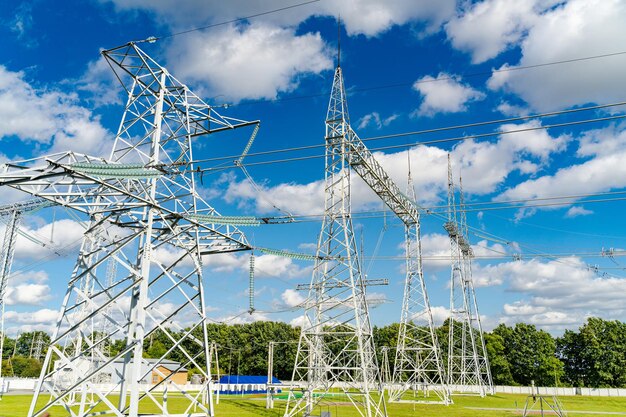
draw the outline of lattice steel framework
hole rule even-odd
[[[48,206],[50,202],[40,199],[31,200],[0,206],[0,217],[7,217],[5,232],[0,257],[0,381],[2,378],[2,357],[1,353],[3,352],[5,335],[5,299],[15,251],[15,245],[22,213],[35,210]]]
[[[297,400],[294,395],[295,389],[291,389],[285,413],[285,417],[299,414],[310,415],[316,405],[334,388],[341,389],[363,417],[381,417],[387,415],[381,386],[360,263],[351,220],[350,179],[350,169],[349,165],[351,132],[341,67],[338,65],[335,73],[326,122],[325,214],[319,238],[313,275],[309,288],[308,303],[305,312],[306,321],[302,328],[292,380],[302,382],[305,394]]]
[[[257,123],[221,116],[140,49],[135,42],[102,52],[129,95],[112,152],[108,159],[84,155],[69,151],[19,163],[5,164],[0,171],[0,183],[86,213],[90,219],[68,287],[28,415],[41,417],[52,405],[62,405],[70,416],[137,416],[150,410],[151,415],[214,415],[212,393],[208,382],[200,392],[188,392],[171,379],[180,368],[198,368],[207,382],[211,380],[209,346],[205,324],[206,312],[203,286],[202,255],[250,249],[242,232],[227,222],[220,223],[219,214],[196,192],[191,139]],[[158,330],[171,341],[162,357],[149,361],[143,359],[144,340]],[[183,359],[178,368],[167,374],[163,372],[162,364],[173,352]],[[119,352],[109,356],[102,351],[106,340],[122,339],[124,343]],[[173,409],[167,402],[167,392],[176,391],[181,402]],[[80,340],[75,349],[60,349],[66,340]],[[71,392],[79,393],[78,406],[66,399]],[[115,262],[114,277],[107,273],[107,262]],[[103,375],[112,377],[110,384],[100,385]],[[92,335],[92,329],[107,329],[104,334]]]
[[[451,404],[448,388],[446,385],[445,374],[438,340],[425,284],[422,265],[421,248],[420,221],[418,216],[417,222],[405,223],[405,238],[406,276],[401,316],[392,382],[389,386],[389,401],[399,400],[407,390],[422,391],[423,397],[420,402]],[[410,200],[416,201],[416,196],[409,168],[407,196]]]
[[[448,348],[448,382],[452,390],[463,392],[471,392],[483,396],[493,392],[493,386],[477,303],[472,276],[471,261],[473,253],[468,240],[467,223],[462,192],[460,194],[460,214],[457,214],[455,199],[455,194],[450,157],[448,154],[448,221],[443,225],[450,238],[452,260],[450,290],[450,306]]]

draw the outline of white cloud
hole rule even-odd
[[[296,34],[294,29],[286,29],[264,24],[253,24],[249,26],[230,26],[222,30],[209,33],[194,32],[184,37],[176,38],[168,51],[168,62],[171,70],[179,78],[209,91],[205,95],[224,95],[226,100],[239,100],[245,98],[274,98],[281,92],[291,92],[299,85],[299,78],[308,74],[316,74],[332,68],[332,62],[319,33]]]
[[[588,315],[609,318],[623,317],[626,312],[621,295],[626,289],[626,280],[614,277],[600,277],[579,257],[566,257],[547,261],[534,260],[507,262],[495,265],[490,265],[480,268],[503,282],[509,292],[522,294],[522,299],[503,305],[503,322],[509,323],[521,321],[549,329],[558,330],[574,324],[580,324]]]
[[[70,149],[77,151],[100,156],[111,143],[111,138],[108,132],[101,124],[98,118],[85,108],[77,105],[77,96],[56,91],[37,89],[33,87],[25,81],[23,73],[11,71],[0,65],[0,138],[13,135],[26,142],[33,142],[37,144],[36,150],[43,146],[48,147],[53,151],[62,151]]]
[[[378,129],[389,126],[389,124],[396,120],[400,116],[397,114],[393,114],[383,119],[378,112],[373,112],[366,115],[359,119],[358,124],[358,129],[363,129],[371,125],[372,125]]]
[[[16,33],[17,37],[22,43],[25,46],[31,48],[37,46],[38,43],[33,36],[27,36],[33,25],[32,11],[32,4],[26,3],[22,3],[15,9],[13,20],[9,23],[9,27],[12,32]]]
[[[572,139],[567,135],[552,137],[544,130],[538,130],[503,135],[495,142],[476,142],[472,140],[464,140],[452,150],[454,177],[458,178],[461,172],[464,182],[464,191],[470,194],[487,194],[496,191],[500,185],[504,183],[510,173],[516,170],[523,174],[534,174],[549,162],[550,155],[563,151],[566,145]],[[226,180],[228,184],[224,197],[228,203],[236,203],[241,209],[249,207],[256,213],[275,213],[274,205],[295,214],[322,214],[324,205],[324,182],[319,180],[304,184],[284,183],[272,186],[260,185],[261,193],[248,180],[238,181],[233,177]],[[412,176],[419,204],[436,203],[447,188],[447,151],[436,147],[418,146],[409,150],[411,165],[420,169],[413,169]],[[373,152],[374,156],[400,188],[404,191],[406,187],[408,168],[407,151],[393,153]],[[356,174],[352,172],[351,193],[353,211],[382,206],[380,200]],[[503,132],[515,129],[536,128],[540,126],[540,122],[532,121],[522,124],[501,126]]]
[[[291,289],[287,289],[281,294],[281,298],[285,304],[289,307],[295,307],[300,305],[304,303],[305,299],[299,291]]]
[[[348,34],[374,36],[384,32],[395,25],[401,25],[411,22],[420,22],[425,24],[427,32],[437,29],[441,23],[453,15],[455,8],[455,0],[426,1],[402,0],[389,0],[382,2],[378,0],[354,0],[349,2],[323,1],[254,18],[253,22],[263,22],[286,26],[297,25],[312,16],[328,16],[333,18],[340,16]],[[100,0],[104,2],[112,2],[121,10],[143,9],[154,12],[159,22],[172,26],[185,28],[230,20],[285,7],[285,2],[281,0],[266,0],[254,8],[248,0],[233,0],[225,2],[213,2],[209,4],[202,0],[190,0],[178,3],[167,0]]]
[[[20,234],[18,234],[16,242],[15,256],[20,259],[29,259],[33,260],[41,258],[42,255],[47,256],[55,254],[59,256],[64,256],[71,253],[73,254],[82,239],[85,229],[79,222],[67,219],[63,219],[42,226],[37,228],[32,228],[28,226],[21,226],[26,234],[33,236],[45,244],[45,246],[34,242]]]
[[[302,315],[290,320],[289,324],[293,327],[298,327],[302,328],[309,325],[310,324],[306,316]]]
[[[120,84],[115,74],[105,59],[101,56],[99,59],[89,62],[87,66],[87,69],[80,79],[74,81],[75,87],[80,91],[86,92],[93,103],[97,106],[101,106],[115,104],[122,104],[121,95],[124,90]],[[123,74],[117,74],[123,77]]]
[[[449,307],[439,306],[431,306],[431,313],[433,317],[434,324],[437,326],[441,326],[444,322],[450,315],[450,311]]]
[[[245,207],[250,201],[254,201],[254,211],[258,213],[268,213],[275,212],[274,205],[295,214],[318,214],[323,211],[324,201],[323,191],[324,185],[323,181],[315,181],[307,184],[285,183],[272,186],[259,185],[261,193],[247,180],[238,182],[232,178],[224,195],[226,202],[231,203],[237,202],[240,208]]]
[[[5,296],[5,303],[8,305],[41,305],[51,298],[50,288],[46,283],[48,280],[48,274],[44,271],[28,271],[18,273],[9,277],[7,284]]]
[[[626,157],[626,131],[623,126],[610,126],[606,128],[586,132],[579,142],[578,156],[588,158],[584,162],[563,167],[557,170],[554,174],[524,181],[507,190],[498,196],[499,200],[538,198],[559,195],[576,195],[599,192],[626,186],[626,166],[623,162]]]
[[[5,301],[7,305],[41,305],[51,298],[50,287],[45,284],[37,284],[32,283],[28,284],[21,284],[14,286],[9,286],[6,288]]]
[[[237,324],[244,324],[251,323],[259,321],[268,321],[273,320],[268,315],[256,311],[251,314],[242,311],[240,314],[233,315],[211,319],[218,323],[226,323],[230,325]]]
[[[458,16],[450,20],[445,26],[446,33],[453,46],[457,49],[471,53],[473,63],[481,63],[496,56],[505,50],[515,46],[528,30],[540,17],[539,13],[559,0],[527,0],[523,1],[511,0],[486,0],[472,4]]]
[[[449,237],[442,233],[423,234],[421,240],[423,262],[424,266],[433,269],[449,269],[451,266],[451,247]]]
[[[547,11],[534,21],[521,45],[522,57],[517,65],[504,64],[500,69],[507,70],[518,67],[612,53],[623,50],[620,40],[626,38],[626,27],[622,24],[626,18],[626,3],[619,0],[570,0]],[[519,71],[508,71],[494,73],[488,84],[492,89],[504,89],[520,96],[534,109],[539,111],[552,110],[593,102],[598,103],[608,103],[622,100],[626,91],[626,75],[623,70],[626,63],[626,57],[622,55],[612,57]],[[517,4],[522,4],[527,2],[510,2]]]
[[[422,95],[422,102],[416,114],[428,116],[433,116],[438,113],[453,113],[465,111],[469,102],[481,100],[485,98],[485,94],[466,85],[462,84],[459,76],[450,75],[443,72],[434,77],[428,75],[418,79],[412,87]],[[442,81],[434,81],[438,79]]]
[[[39,310],[27,312],[7,311],[5,313],[5,319],[10,322],[22,324],[50,324],[56,321],[58,315],[58,311],[44,308]]]
[[[588,215],[593,214],[593,211],[586,209],[582,206],[573,206],[568,209],[568,210],[565,215],[565,217],[572,218],[580,216],[584,216]]]

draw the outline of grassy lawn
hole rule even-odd
[[[413,416],[426,417],[473,417],[520,416],[527,397],[523,395],[500,394],[484,398],[469,396],[454,396],[454,404],[449,406],[433,404],[401,403],[387,404],[388,415],[395,417]],[[220,400],[220,404],[216,406],[216,414],[220,417],[281,417],[286,403],[280,400],[275,400],[275,408],[271,410],[265,410],[265,399],[264,395],[240,396],[229,396],[223,395]],[[559,397],[566,411],[593,411],[595,414],[583,413],[571,413],[570,417],[599,417],[598,412],[626,412],[626,398],[610,397]],[[5,395],[0,402],[0,417],[23,417],[27,415],[31,395]],[[338,396],[331,402],[326,402],[314,413],[319,415],[319,411],[330,411],[332,417],[357,417],[357,411],[345,403],[345,399]],[[170,412],[182,411],[184,407],[182,398],[174,396],[169,399]],[[50,411],[51,417],[63,417],[69,414],[61,407],[53,407]],[[146,403],[141,412],[158,412],[157,408]],[[47,396],[41,399],[41,404],[48,400]],[[500,410],[486,410],[490,408]]]

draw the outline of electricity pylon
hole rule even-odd
[[[111,154],[107,159],[68,151],[19,163],[6,164],[0,168],[0,183],[87,214],[90,219],[68,287],[29,411],[28,417],[41,416],[53,405],[63,406],[67,414],[76,417],[98,414],[135,417],[148,412],[153,415],[215,415],[210,387],[210,361],[202,264],[205,255],[251,249],[243,233],[233,225],[232,218],[226,221],[197,193],[193,161],[192,140],[225,131],[258,124],[220,115],[139,48],[135,42],[101,52],[129,95]],[[190,393],[171,379],[182,368],[198,368],[206,382],[201,391]],[[161,357],[148,361],[143,358],[144,340],[159,331],[168,339],[167,351]],[[176,414],[170,410],[164,392],[177,392],[183,412]],[[109,356],[103,352],[104,340],[124,340],[119,351]],[[177,368],[166,374],[162,371],[164,360],[174,354],[182,359]],[[75,408],[65,400],[71,392],[81,393]],[[66,340],[81,340],[74,349],[62,350]],[[116,262],[115,277],[107,276],[108,261]],[[100,385],[103,374],[112,376],[110,384]],[[94,337],[90,333],[95,328],[109,330]],[[111,327],[100,325],[107,320]]]
[[[438,340],[425,284],[422,265],[420,225],[419,218],[413,223],[405,223],[405,237],[406,275],[404,293],[392,382],[389,386],[389,401],[400,400],[403,394],[409,390],[422,391],[424,398],[420,402],[451,404],[448,388],[446,384],[444,369]],[[416,201],[416,195],[409,166],[407,196],[411,201]],[[434,398],[430,398],[430,393],[434,394]]]
[[[350,149],[351,131],[341,67],[337,64],[326,121],[325,213],[316,253],[316,260],[310,285],[305,313],[306,321],[302,328],[292,380],[301,382],[304,386],[303,396],[296,399],[291,388],[284,416],[293,416],[303,412],[305,416],[310,416],[314,408],[334,388],[341,389],[362,417],[383,417],[387,415],[385,403],[381,390],[380,372],[377,363],[360,261],[358,257],[351,216],[350,181]]]
[[[26,201],[0,206],[0,217],[8,217],[6,224],[5,232],[0,255],[0,379],[2,374],[2,353],[4,348],[5,330],[5,317],[6,294],[14,256],[15,252],[15,245],[22,214],[26,212],[36,210],[50,205],[50,203],[42,199],[35,199]]]
[[[468,230],[462,191],[460,193],[460,212],[458,216],[455,200],[455,193],[450,156],[448,154],[448,221],[443,225],[450,238],[452,259],[450,290],[450,305],[448,351],[448,382],[451,389],[462,392],[475,393],[482,396],[493,392],[493,385],[481,323],[472,276],[471,261],[473,252],[468,240]]]

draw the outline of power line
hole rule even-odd
[[[146,39],[146,41],[153,42],[157,40],[169,38],[197,31],[200,31],[233,23],[234,23],[262,16],[280,12],[291,9],[307,5],[314,3],[320,2],[322,0],[311,0],[304,2],[295,4],[288,6],[254,14],[243,17],[199,27],[194,28],[158,37],[153,37]]]
[[[570,109],[509,118],[484,121],[459,125],[445,126],[429,129],[371,137],[362,139],[363,142],[368,142],[402,136],[413,136],[440,132],[445,131],[464,129],[472,127],[478,127],[496,124],[501,124],[533,119],[556,116],[573,113],[596,110],[613,107],[617,107],[626,105],[626,101],[620,101],[620,102],[590,106]],[[323,148],[325,144],[315,144],[302,146],[247,153],[246,157],[266,155],[280,153]],[[239,158],[242,155],[232,155],[217,157],[195,160],[194,163],[221,161],[222,160],[231,160]],[[430,142],[419,142],[422,144],[426,144]]]
[[[618,51],[618,52],[568,59],[523,66],[511,67],[495,70],[461,74],[461,78],[471,78],[483,76],[489,76],[495,73],[503,73],[537,68],[591,60],[618,56],[626,54],[626,51]],[[411,86],[418,84],[446,81],[457,79],[453,76],[447,76],[445,77],[439,77],[431,79],[389,84],[359,88],[350,89],[351,92],[363,92]],[[232,106],[241,106],[268,103],[272,103],[297,100],[324,97],[328,95],[331,91],[323,91],[325,92],[315,94],[295,96],[290,96],[278,99],[264,99],[247,101],[242,103],[233,104]]]
[[[460,142],[464,141],[504,135],[571,126],[592,123],[604,122],[614,120],[618,120],[626,118],[626,114],[612,116],[560,123],[542,126],[537,126],[498,132],[494,132],[447,138],[424,141],[419,141],[410,143],[384,146],[370,149],[371,152],[378,151],[408,148],[420,146],[453,142]],[[303,161],[307,160],[324,158],[325,155],[318,154],[305,156],[252,162],[243,163],[246,167],[273,164]],[[211,168],[197,169],[196,172],[215,172],[239,167],[239,165],[232,164]],[[392,134],[368,139],[368,140],[409,136],[421,134],[420,131]],[[200,163],[219,159],[217,158],[192,161],[192,163]],[[318,147],[320,145],[311,145],[309,148]],[[256,154],[248,154],[248,157],[254,156]]]

